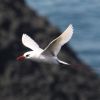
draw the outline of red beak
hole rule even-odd
[[[21,61],[25,60],[25,57],[23,56],[19,56],[19,58],[18,56],[16,60]]]

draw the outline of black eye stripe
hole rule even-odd
[[[30,55],[28,54],[25,56],[28,57]]]

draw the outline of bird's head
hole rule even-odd
[[[22,55],[18,57],[17,56],[17,60],[22,61],[26,59],[31,59],[34,55],[33,56],[34,52],[33,51],[29,51],[27,52]]]

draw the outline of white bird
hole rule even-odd
[[[61,64],[69,65],[68,63],[63,61],[59,60],[57,56],[62,46],[70,40],[73,34],[73,26],[70,24],[66,30],[59,36],[51,42],[49,44],[44,50],[40,48],[38,44],[26,34],[23,34],[22,37],[22,41],[23,45],[31,49],[33,51],[29,51],[25,53],[21,56],[17,57],[18,58],[16,59],[21,61],[25,59],[29,59],[40,62],[44,62],[56,64],[63,63]]]

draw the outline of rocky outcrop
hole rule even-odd
[[[100,100],[100,80],[96,74],[90,68],[90,67],[85,64],[77,57],[75,53],[69,46],[69,45],[63,47],[62,50],[59,55],[62,60],[69,62],[72,66],[56,65],[51,65],[42,63],[38,63],[29,61],[19,62],[16,61],[16,57],[20,54],[23,53],[28,50],[28,49],[23,46],[21,42],[21,37],[23,33],[27,33],[29,35],[38,43],[39,43],[41,48],[43,48],[53,39],[61,33],[61,31],[56,27],[51,24],[47,19],[47,18],[39,16],[36,11],[32,10],[27,6],[26,5],[24,0],[1,0],[0,3],[0,100]]]

